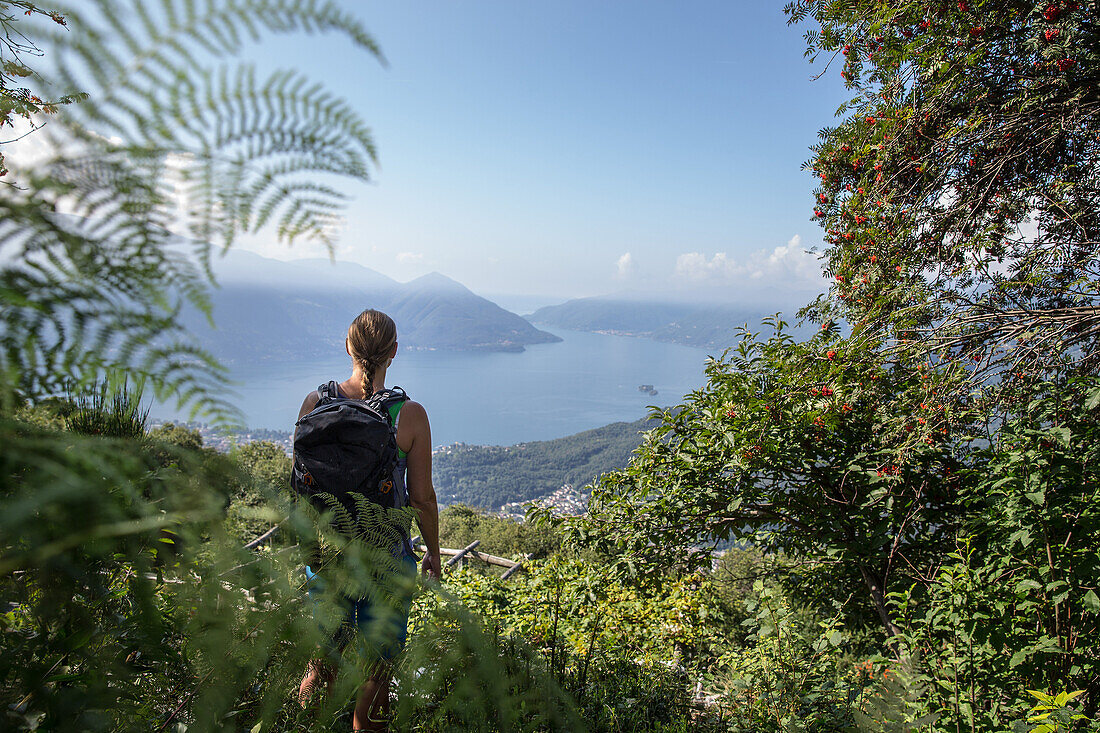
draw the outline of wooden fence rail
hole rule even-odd
[[[507,572],[501,577],[508,577],[519,569],[522,569],[523,561],[516,561],[506,558],[479,552],[474,547],[481,542],[479,540],[462,549],[440,548],[440,555],[452,557],[444,566],[448,568],[461,563],[467,558],[473,558],[489,564],[506,568]],[[427,547],[421,544],[414,548],[421,552],[427,552]]]
[[[472,558],[507,569],[501,577],[506,580],[516,573],[523,569],[524,561],[531,559],[530,554],[518,562],[510,559],[479,552],[476,549],[481,541],[477,539],[463,549],[440,548],[440,554],[450,558],[443,568],[461,567],[467,558]],[[247,549],[253,549],[270,540],[275,535],[281,522],[244,546]],[[413,547],[421,552],[427,552],[427,547],[421,543],[422,538],[417,536],[412,538]]]

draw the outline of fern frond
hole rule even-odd
[[[88,0],[58,7],[74,30],[62,31],[49,21],[35,30],[48,52],[38,76],[54,90],[88,93],[87,99],[68,105],[44,133],[58,154],[29,175],[32,193],[5,190],[0,206],[0,246],[6,257],[0,289],[6,307],[0,317],[0,402],[12,404],[13,394],[46,395],[60,383],[50,374],[78,375],[85,384],[104,371],[133,368],[149,378],[158,395],[173,394],[199,401],[199,409],[222,420],[233,420],[224,410],[224,372],[174,322],[182,302],[210,315],[211,249],[231,246],[239,233],[273,225],[279,239],[332,241],[346,197],[335,188],[311,180],[320,172],[366,181],[378,155],[368,129],[349,105],[297,73],[281,71],[261,81],[247,64],[228,63],[244,38],[259,39],[267,33],[339,33],[384,63],[376,44],[359,21],[330,0],[162,0],[155,8],[143,0]],[[177,211],[179,191],[185,195],[182,221]],[[204,62],[209,57],[223,61],[213,69]],[[172,233],[182,225],[188,241]],[[52,214],[61,205],[69,217]],[[43,336],[25,331],[32,324]]]

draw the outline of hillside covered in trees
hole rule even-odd
[[[433,478],[441,503],[460,503],[485,509],[497,509],[507,503],[529,501],[543,497],[567,483],[580,490],[602,474],[627,466],[631,453],[642,443],[642,433],[653,425],[646,418],[629,423],[621,422],[549,441],[535,441],[508,446],[482,446],[452,445],[433,455]]]

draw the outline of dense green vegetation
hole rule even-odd
[[[1095,375],[1100,114],[1100,6],[1095,2],[800,0],[787,7],[793,22],[810,22],[809,53],[837,59],[855,96],[807,164],[819,178],[815,214],[828,231],[827,266],[837,285],[805,311],[816,335],[796,341],[782,322],[763,335],[746,333],[707,367],[707,384],[657,415],[630,462],[598,479],[587,516],[566,518],[535,510],[523,525],[454,506],[442,518],[447,542],[483,539],[487,552],[535,556],[509,580],[471,564],[416,594],[409,647],[396,663],[394,726],[401,730],[794,731],[1056,732],[1100,729],[1100,379]],[[339,31],[367,52],[378,53],[365,30],[333,4],[256,0],[246,6],[168,2],[155,17],[136,2],[96,0],[54,16],[23,0],[0,1],[4,28],[47,41],[47,56],[91,55],[102,70],[87,101],[53,76],[65,96],[56,111],[75,144],[43,170],[21,172],[26,188],[2,187],[0,298],[0,702],[5,730],[342,730],[370,657],[342,654],[333,691],[303,708],[291,691],[336,623],[336,594],[392,598],[402,584],[387,543],[343,536],[286,493],[287,458],[274,444],[254,443],[226,456],[205,448],[196,432],[172,424],[148,431],[138,397],[145,385],[217,411],[220,371],[174,322],[179,301],[205,302],[205,271],[178,260],[163,233],[167,202],[157,183],[171,151],[195,156],[197,205],[190,214],[198,252],[275,218],[283,236],[324,235],[332,189],[283,187],[226,164],[235,148],[215,154],[169,124],[185,104],[234,128],[265,95],[247,83],[175,66],[205,50],[228,54],[236,35],[301,27]],[[373,153],[364,127],[342,104],[279,79],[306,112],[253,129],[258,151],[300,153],[299,125],[331,131],[295,170],[304,175],[339,152],[338,172],[361,177]],[[320,534],[330,552],[315,619],[303,607],[302,549]],[[561,471],[587,466],[641,428],[619,426],[596,451],[591,436],[562,447]],[[94,221],[55,214],[63,193]],[[9,85],[23,73],[4,67],[5,98],[34,100]],[[112,71],[133,68],[132,52],[151,64],[120,81]],[[275,523],[280,530],[259,549],[245,546]],[[707,548],[716,537],[736,547],[717,558]],[[548,449],[526,454],[554,466]],[[51,32],[64,20],[74,35]]]
[[[507,558],[520,559],[527,556],[537,559],[545,558],[557,552],[561,544],[560,537],[552,529],[489,514],[462,504],[456,504],[447,507],[440,512],[440,542],[443,547],[462,548],[479,539],[478,551]]]
[[[650,426],[646,418],[630,423],[616,423],[550,441],[535,441],[509,446],[452,446],[433,456],[433,477],[440,500],[445,503],[461,503],[486,509],[497,509],[506,503],[525,502],[544,497],[566,484],[579,488],[589,485],[598,475],[626,466],[632,453],[642,441],[642,433]]]

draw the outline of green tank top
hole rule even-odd
[[[391,419],[391,420],[396,428],[398,417],[401,410],[406,401],[402,401],[391,405],[388,409]],[[398,456],[399,460],[407,458],[407,453],[398,446]]]

